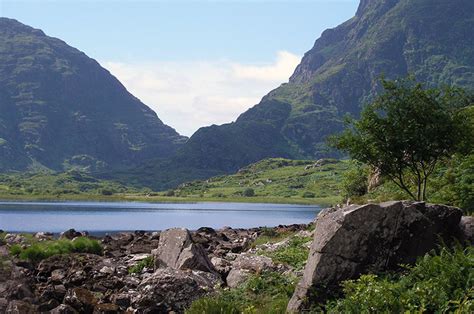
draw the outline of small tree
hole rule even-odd
[[[438,162],[442,159],[450,156],[467,142],[468,130],[472,127],[467,118],[460,113],[460,109],[469,105],[469,99],[462,90],[447,87],[443,89],[428,89],[411,78],[397,81],[381,80],[385,91],[362,111],[360,120],[354,120],[348,119],[348,127],[342,134],[331,139],[331,144],[337,148],[349,153],[351,157],[380,171],[381,175],[387,177],[407,193],[413,200],[425,200],[427,183]]]

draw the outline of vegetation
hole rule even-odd
[[[260,254],[270,257],[275,263],[284,264],[291,266],[296,269],[299,270],[303,269],[306,263],[308,257],[309,251],[309,245],[312,238],[294,236],[288,239],[288,244],[283,246],[279,248],[274,251],[269,252],[265,251],[260,252]]]
[[[469,99],[461,90],[450,88],[442,89],[426,89],[422,84],[416,83],[411,79],[395,81],[382,80],[382,84],[386,91],[364,109],[358,121],[351,120],[348,128],[340,135],[333,138],[334,146],[349,153],[351,157],[379,171],[381,175],[388,178],[415,200],[426,200],[426,195],[428,180],[442,160],[459,151],[466,142],[472,140],[471,123],[461,111],[469,105]],[[411,180],[415,183],[410,185]],[[413,192],[412,186],[416,187]]]
[[[135,265],[129,268],[128,271],[131,274],[136,274],[140,273],[146,268],[153,268],[154,266],[154,258],[151,256],[149,256],[144,259],[140,261]]]
[[[110,196],[118,194],[138,192],[138,190],[130,188],[115,182],[98,179],[86,173],[75,170],[62,173],[42,172],[34,173],[0,174],[0,196],[16,196],[20,198],[24,196],[41,197],[49,196],[58,197],[71,197],[83,195],[89,195]]]
[[[21,259],[33,262],[38,262],[42,260],[55,255],[73,253],[83,253],[102,254],[102,246],[98,241],[85,237],[79,237],[72,240],[63,239],[35,242],[28,245],[25,248],[18,244],[16,244],[10,247],[10,254],[17,256]]]
[[[191,306],[185,313],[189,314],[217,313],[221,314],[225,313],[268,314],[285,313],[288,302],[293,293],[297,278],[293,278],[272,272],[263,272],[263,273],[252,276],[246,282],[236,289],[228,290],[224,290],[217,294],[197,300]]]
[[[314,161],[292,160],[276,158],[272,159],[266,159],[243,168],[235,174],[231,175],[214,177],[204,181],[195,181],[183,184],[176,189],[174,195],[181,197],[190,197],[203,196],[228,201],[242,196],[251,194],[250,189],[255,193],[252,199],[260,201],[267,198],[271,201],[295,202],[329,204],[333,204],[342,201],[340,188],[341,175],[350,168],[349,162],[330,159],[323,159],[318,163]]]
[[[443,249],[439,254],[427,255],[418,261],[414,267],[406,267],[406,271],[402,274],[376,275],[365,275],[354,281],[347,281],[343,284],[344,292],[344,298],[329,303],[327,307],[329,313],[429,313],[445,313],[449,312],[464,313],[472,313],[474,309],[474,247],[463,249],[459,247],[453,250]]]

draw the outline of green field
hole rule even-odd
[[[148,188],[138,189],[112,181],[101,180],[87,174],[76,171],[71,171],[63,173],[10,174],[0,175],[0,199],[29,200],[53,200],[57,199],[77,200],[86,199],[120,201],[183,202],[210,201],[233,202],[259,202],[313,204],[321,204],[328,205],[337,203],[342,200],[340,186],[342,175],[350,166],[348,162],[329,159],[322,160],[318,162],[313,161],[279,159],[266,159],[244,168],[232,175],[214,177],[207,180],[195,181],[183,184],[175,189],[167,191],[153,191]]]

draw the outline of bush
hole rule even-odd
[[[463,249],[459,247],[453,250],[444,249],[437,255],[427,255],[418,261],[414,267],[408,267],[405,273],[392,276],[365,275],[354,281],[347,281],[343,284],[344,298],[327,304],[327,310],[331,313],[394,313],[413,312],[443,313],[447,312],[472,313],[474,309],[474,247]]]
[[[315,197],[315,193],[307,191],[303,193],[303,198],[313,198]]]
[[[272,272],[264,272],[260,274],[252,276],[243,284],[237,288],[230,290],[225,290],[215,295],[203,298],[194,302],[186,312],[187,314],[220,313],[227,313],[231,314],[236,313],[279,313],[284,314],[289,300],[293,293],[295,285],[295,278]]]
[[[109,189],[104,188],[100,190],[100,193],[105,196],[110,196],[114,194],[114,193],[115,192],[110,189]]]
[[[128,271],[131,274],[141,273],[145,267],[148,268],[153,268],[154,266],[154,259],[152,256],[148,256],[143,260],[139,262],[135,265],[129,268]]]
[[[343,174],[342,178],[341,187],[343,192],[343,196],[347,199],[353,197],[359,197],[365,195],[368,191],[368,178],[369,172],[368,167],[358,163],[353,165],[353,167]]]
[[[102,247],[98,241],[84,237],[79,237],[72,240],[68,240],[64,239],[40,242],[34,243],[24,249],[20,245],[15,245],[10,248],[10,254],[17,256],[21,259],[33,262],[38,262],[51,256],[70,253],[83,253],[102,254]]]
[[[165,192],[165,196],[170,197],[171,197],[175,196],[175,191],[173,190],[169,190]]]
[[[255,192],[254,189],[250,188],[246,188],[243,192],[242,195],[246,197],[251,197],[255,196]]]

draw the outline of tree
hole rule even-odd
[[[426,88],[423,84],[415,82],[413,78],[394,81],[382,80],[384,92],[363,110],[359,120],[347,119],[348,126],[344,132],[330,140],[331,145],[348,153],[352,158],[364,163],[380,171],[381,175],[387,177],[408,194],[413,200],[426,200],[426,189],[429,178],[440,160],[447,158],[470,142],[469,135],[472,129],[472,124],[466,116],[461,113],[463,108],[468,107],[470,101],[465,92],[459,89],[451,87],[439,88]]]

